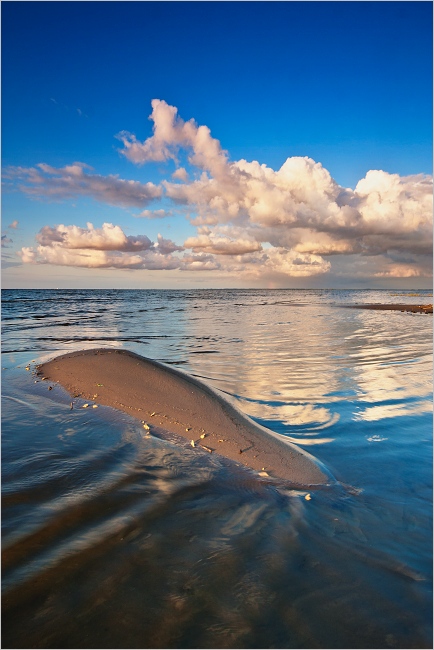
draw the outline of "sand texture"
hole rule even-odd
[[[433,313],[433,305],[431,304],[420,305],[412,304],[402,304],[397,303],[393,304],[368,304],[348,305],[345,307],[359,309],[382,310],[389,310],[406,312],[419,313]]]
[[[188,374],[157,362],[124,350],[97,349],[70,353],[43,364],[38,368],[38,374],[47,380],[60,383],[73,398],[79,397],[90,401],[89,408],[93,403],[115,407],[144,422],[144,435],[162,435],[166,432],[179,435],[195,443],[191,453],[216,453],[251,468],[259,473],[288,480],[293,484],[302,486],[326,484],[333,482],[328,472],[314,457],[291,443],[278,434],[262,427],[243,414],[217,391]],[[82,407],[82,403],[77,402],[76,407]]]

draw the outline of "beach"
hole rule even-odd
[[[220,394],[192,376],[170,367],[124,350],[117,351],[98,349],[77,352],[56,358],[38,368],[38,375],[44,380],[59,382],[72,396],[120,409],[138,419],[144,426],[144,435],[166,435],[170,432],[187,439],[195,449],[209,453],[216,453],[255,470],[262,477],[270,476],[285,479],[294,484],[305,486],[328,483],[332,479],[312,456],[271,431],[260,426],[242,413]]]

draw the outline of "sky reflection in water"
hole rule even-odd
[[[207,291],[119,291],[6,291],[3,295],[3,526],[4,552],[3,646],[13,647],[163,647],[429,647],[431,640],[431,533],[432,471],[431,366],[432,316],[343,309],[342,304],[397,300],[387,292]],[[24,368],[28,362],[75,349],[120,346],[182,368],[225,392],[247,414],[306,448],[328,466],[340,483],[336,487],[312,491],[292,490],[276,481],[262,481],[218,457],[155,438],[144,440],[136,422],[102,407],[94,410],[70,409],[70,397],[56,387],[51,391]],[[407,296],[405,302],[431,302],[429,297]]]

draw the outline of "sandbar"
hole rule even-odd
[[[375,303],[373,304],[365,304],[345,305],[345,307],[350,308],[359,309],[382,310],[389,310],[406,312],[419,313],[433,313],[433,305],[431,304],[420,305],[414,304],[401,304],[397,303],[391,304],[381,304]]]
[[[47,380],[59,383],[74,398],[79,397],[90,402],[112,407],[127,413],[140,421],[145,435],[155,435],[164,437],[164,432],[181,436],[190,442],[192,453],[211,453],[218,454],[254,470],[261,476],[281,478],[299,486],[325,485],[333,482],[331,475],[312,455],[288,441],[282,436],[256,423],[240,411],[218,391],[183,371],[125,350],[95,349],[66,354],[38,366],[38,374]],[[83,407],[82,403],[77,403],[77,407]]]

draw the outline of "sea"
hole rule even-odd
[[[2,296],[2,648],[432,648],[432,315],[347,308],[362,303],[431,303],[431,291],[315,290],[3,290]],[[111,408],[84,409],[60,387],[37,378],[36,365],[66,352],[94,348],[125,349],[182,369],[220,391],[250,417],[314,455],[330,472],[334,480],[327,486],[295,487],[177,441],[144,436],[141,423]]]

